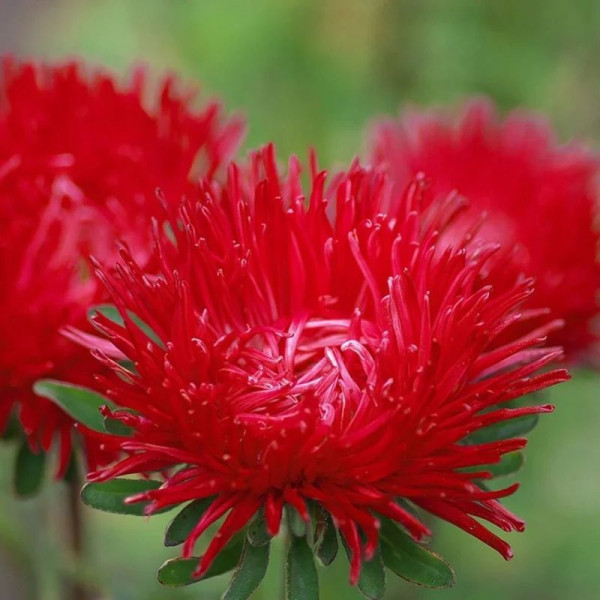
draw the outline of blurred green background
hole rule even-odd
[[[577,137],[593,143],[600,139],[600,2],[594,0],[527,2],[516,0],[428,0],[76,0],[0,0],[0,51],[47,59],[77,54],[124,72],[133,61],[149,62],[157,72],[171,69],[200,84],[205,94],[222,96],[228,108],[245,113],[250,127],[246,148],[274,140],[283,156],[293,151],[305,157],[308,146],[315,146],[324,165],[346,162],[359,152],[365,126],[377,113],[394,113],[406,103],[445,104],[471,94],[489,94],[503,110],[524,106],[547,113],[563,140]],[[509,564],[479,542],[449,526],[439,525],[434,547],[454,564],[459,585],[451,591],[427,591],[392,581],[386,598],[405,600],[440,598],[468,600],[542,599],[596,600],[600,595],[597,577],[600,564],[600,412],[598,375],[583,372],[550,393],[557,412],[545,418],[531,437],[527,463],[518,476],[523,488],[506,503],[528,521],[528,531],[510,536],[516,556]],[[162,531],[169,515],[146,520],[85,512],[91,536],[88,564],[76,567],[61,543],[64,531],[60,510],[67,500],[63,485],[48,486],[42,497],[17,504],[11,497],[7,468],[0,469],[0,600],[19,600],[28,591],[36,600],[61,600],[60,574],[74,571],[98,586],[99,598],[114,600],[218,599],[225,581],[218,580],[180,590],[163,590],[155,580],[155,571],[163,560],[177,554],[162,548]],[[339,556],[333,569],[320,571],[324,600],[360,598],[348,585],[346,559]],[[265,585],[254,597],[265,600],[279,597],[279,562],[273,559]],[[0,447],[0,465],[10,465],[13,449]]]

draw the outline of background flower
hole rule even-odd
[[[119,83],[112,75],[72,61],[49,66],[4,59],[0,85],[0,313],[0,429],[15,405],[32,450],[49,449],[56,435],[60,440],[60,474],[67,468],[71,444],[71,420],[56,407],[32,394],[31,385],[37,378],[50,376],[81,383],[91,383],[90,360],[87,353],[62,336],[59,329],[68,325],[85,326],[86,310],[104,294],[90,275],[87,258],[90,253],[108,262],[115,253],[115,239],[125,239],[140,262],[147,261],[150,218],[163,211],[154,193],[161,186],[166,198],[179,197],[195,174],[212,174],[234,148],[242,128],[238,121],[223,122],[218,104],[212,103],[198,110],[193,108],[193,93],[177,91],[173,78],[166,78],[154,92],[142,70],[136,71],[129,82]],[[94,464],[96,449],[88,457]]]
[[[536,292],[525,305],[530,309],[549,309],[552,317],[564,319],[567,325],[553,335],[552,342],[564,346],[568,357],[573,360],[597,359],[597,349],[592,348],[597,339],[598,292],[600,283],[600,265],[597,260],[598,234],[596,218],[598,158],[580,145],[558,145],[549,126],[538,117],[519,112],[500,119],[491,104],[482,100],[475,100],[465,104],[457,119],[442,111],[421,112],[409,111],[398,120],[385,120],[373,128],[371,159],[377,164],[386,164],[401,189],[417,173],[422,171],[431,182],[433,197],[442,198],[454,190],[468,199],[473,207],[456,226],[460,229],[455,235],[464,235],[464,230],[476,229],[483,213],[490,215],[476,233],[486,240],[501,242],[508,257],[492,274],[492,280],[499,288],[524,275],[536,277]]]

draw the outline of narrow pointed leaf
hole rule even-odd
[[[17,455],[14,476],[14,485],[17,494],[22,497],[26,497],[34,495],[39,491],[44,477],[46,456],[44,452],[33,453],[25,440],[20,447]]]
[[[478,444],[487,443],[524,436],[535,428],[539,419],[537,413],[500,422],[473,432],[465,438],[463,443],[470,444]]]
[[[490,471],[495,478],[512,474],[518,471],[524,465],[524,455],[520,452],[512,452],[502,456],[500,462],[495,464],[481,465],[462,469],[463,472],[473,472]]]
[[[294,536],[303,537],[306,535],[306,524],[296,509],[292,505],[286,506],[286,510],[288,525],[290,530]]]
[[[319,596],[319,589],[318,576],[315,565],[313,555],[305,537],[292,536],[291,543],[288,551],[286,569],[286,586],[287,600],[318,600]]]
[[[256,547],[264,546],[270,542],[271,538],[267,530],[266,521],[263,508],[261,508],[257,513],[253,520],[250,523],[247,530],[247,538],[250,544]]]
[[[382,556],[385,566],[402,578],[417,584],[433,588],[447,588],[455,585],[455,576],[452,568],[443,558],[420,545],[413,540],[389,519],[381,516],[380,544]]]
[[[358,586],[363,595],[370,600],[379,600],[385,594],[386,580],[386,576],[385,569],[381,554],[379,546],[370,562],[363,560],[359,577]],[[350,561],[351,558],[351,551],[343,536],[340,536],[347,556]]]
[[[246,538],[240,559],[229,585],[222,597],[223,600],[247,600],[260,584],[266,572],[269,559],[269,543],[259,546],[253,546]]]
[[[33,387],[34,391],[37,395],[48,399],[57,405],[76,421],[97,432],[106,433],[104,426],[104,419],[100,412],[100,407],[104,405],[115,407],[108,399],[93,391],[83,387],[63,382],[47,379],[36,381]]]
[[[181,558],[168,559],[160,568],[158,572],[158,579],[161,584],[168,587],[178,587],[190,585],[218,575],[226,573],[234,569],[239,562],[242,551],[244,535],[241,533],[233,537],[223,550],[219,553],[206,573],[200,578],[193,577],[194,572],[198,566],[201,557]]]
[[[338,546],[336,530],[329,512],[322,510],[319,515],[315,528],[314,537],[315,541],[314,550],[317,557],[324,566],[330,565],[334,560],[338,551]]]
[[[81,493],[81,497],[84,503],[93,508],[107,512],[138,516],[144,516],[144,510],[148,503],[142,502],[131,504],[124,504],[125,499],[131,496],[145,491],[157,489],[161,486],[161,481],[145,480],[123,479],[118,478],[110,481],[99,483],[89,483],[84,486]],[[167,507],[156,512],[166,512],[173,507]]]
[[[123,423],[122,421],[108,417],[104,417],[104,421],[103,424],[105,432],[114,435],[125,437],[131,436],[134,430]]]
[[[93,323],[92,317],[97,313],[100,313],[110,320],[122,326],[124,325],[123,319],[116,306],[109,304],[103,304],[92,307],[88,312],[88,319]],[[161,347],[164,348],[163,342],[150,326],[147,324],[134,313],[128,310],[128,315],[135,324],[155,343]]]
[[[80,482],[81,471],[79,462],[76,453],[72,453],[70,459],[68,466],[63,479],[66,483],[73,484],[77,483],[78,487],[81,485]]]
[[[195,526],[214,500],[214,496],[193,501],[184,507],[173,519],[169,524],[165,532],[164,545],[170,547],[180,545],[184,542]]]
[[[8,420],[3,431],[0,431],[0,441],[5,442],[11,441],[18,438],[22,437],[22,430],[16,416],[11,415]]]
[[[112,304],[99,304],[91,307],[88,311],[87,315],[89,320],[93,325],[93,317],[98,313],[100,313],[113,322],[123,326],[124,322],[116,306]]]
[[[491,471],[494,477],[498,477],[512,474],[518,471],[524,465],[524,455],[520,452],[514,452],[503,455],[500,462],[496,464],[492,464],[488,466],[488,470]]]

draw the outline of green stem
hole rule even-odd
[[[74,469],[67,483],[68,487],[68,500],[67,504],[69,529],[68,534],[68,542],[72,556],[76,564],[79,565],[83,562],[84,550],[84,526],[81,508],[80,490],[82,485],[81,478],[78,469]],[[66,592],[66,597],[70,600],[88,600],[88,594],[85,585],[75,577],[71,577],[65,582]]]
[[[282,539],[282,554],[280,584],[280,600],[286,600],[286,589],[287,567],[287,558],[290,542],[290,535],[286,523],[282,522],[281,541]]]

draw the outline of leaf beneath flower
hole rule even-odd
[[[493,464],[479,465],[462,469],[460,470],[463,472],[475,472],[488,471],[492,473],[493,477],[499,477],[512,474],[519,470],[524,465],[524,455],[520,452],[512,452],[502,456],[500,462]]]
[[[118,419],[113,418],[106,416],[108,417],[104,417],[103,425],[106,433],[123,437],[127,437],[131,436],[134,431],[132,428],[126,425]]]
[[[287,600],[318,600],[319,596],[319,589],[318,576],[315,565],[313,554],[308,545],[306,538],[292,535],[291,542],[287,557],[286,574],[286,586]]]
[[[215,499],[214,497],[210,497],[196,500],[186,505],[173,519],[169,524],[165,532],[164,545],[170,547],[180,545],[184,542],[200,519]]]
[[[373,558],[369,561],[363,560],[362,562],[360,574],[358,582],[358,586],[363,595],[370,600],[379,600],[385,594],[386,582],[386,575],[380,547],[378,547]],[[341,539],[347,556],[350,561],[352,552],[342,534]]]
[[[58,406],[77,422],[97,432],[106,433],[104,425],[104,419],[100,412],[100,407],[104,405],[114,408],[114,404],[108,399],[93,391],[83,387],[68,383],[49,379],[41,379],[34,384],[33,389],[36,394],[49,400]]]
[[[25,440],[20,447],[17,455],[14,476],[14,484],[16,493],[22,497],[26,497],[34,495],[39,491],[43,480],[45,469],[46,456],[44,452],[33,453]]]
[[[239,562],[243,547],[244,533],[237,533],[217,556],[206,573],[200,578],[193,577],[194,572],[198,566],[201,557],[181,558],[168,559],[160,568],[158,572],[158,579],[161,584],[168,587],[178,587],[190,585],[218,575],[223,574],[234,569]]]
[[[261,508],[247,527],[247,538],[250,544],[256,547],[260,547],[270,543],[271,537],[268,532],[263,508]]]
[[[319,514],[316,524],[314,534],[315,543],[314,550],[317,557],[324,566],[330,565],[336,557],[338,550],[337,534],[330,514],[326,511],[322,510]]]
[[[162,485],[160,481],[136,479],[126,479],[118,478],[106,482],[85,484],[81,492],[81,498],[86,505],[96,509],[112,513],[139,516],[145,516],[144,510],[149,502],[139,502],[128,504],[124,502],[127,498],[146,491],[158,489]],[[164,512],[172,509],[172,507],[166,507],[153,514]]]
[[[222,596],[222,600],[247,600],[260,584],[265,575],[268,565],[270,544],[258,546],[253,546],[246,538],[240,559],[228,588]]]
[[[414,541],[388,518],[381,517],[380,542],[382,556],[385,566],[401,577],[411,582],[431,588],[447,588],[455,585],[455,577],[453,569],[443,558],[427,549]]]
[[[496,441],[521,437],[532,431],[538,423],[539,415],[534,414],[503,421],[487,427],[475,431],[465,438],[463,443],[473,445],[494,442]]]
[[[88,319],[94,325],[93,317],[96,313],[100,313],[110,320],[119,325],[124,326],[124,321],[116,306],[111,304],[102,304],[91,307],[88,312]],[[161,339],[151,327],[131,311],[128,311],[128,315],[138,328],[144,332],[155,344],[164,349],[164,345]]]

